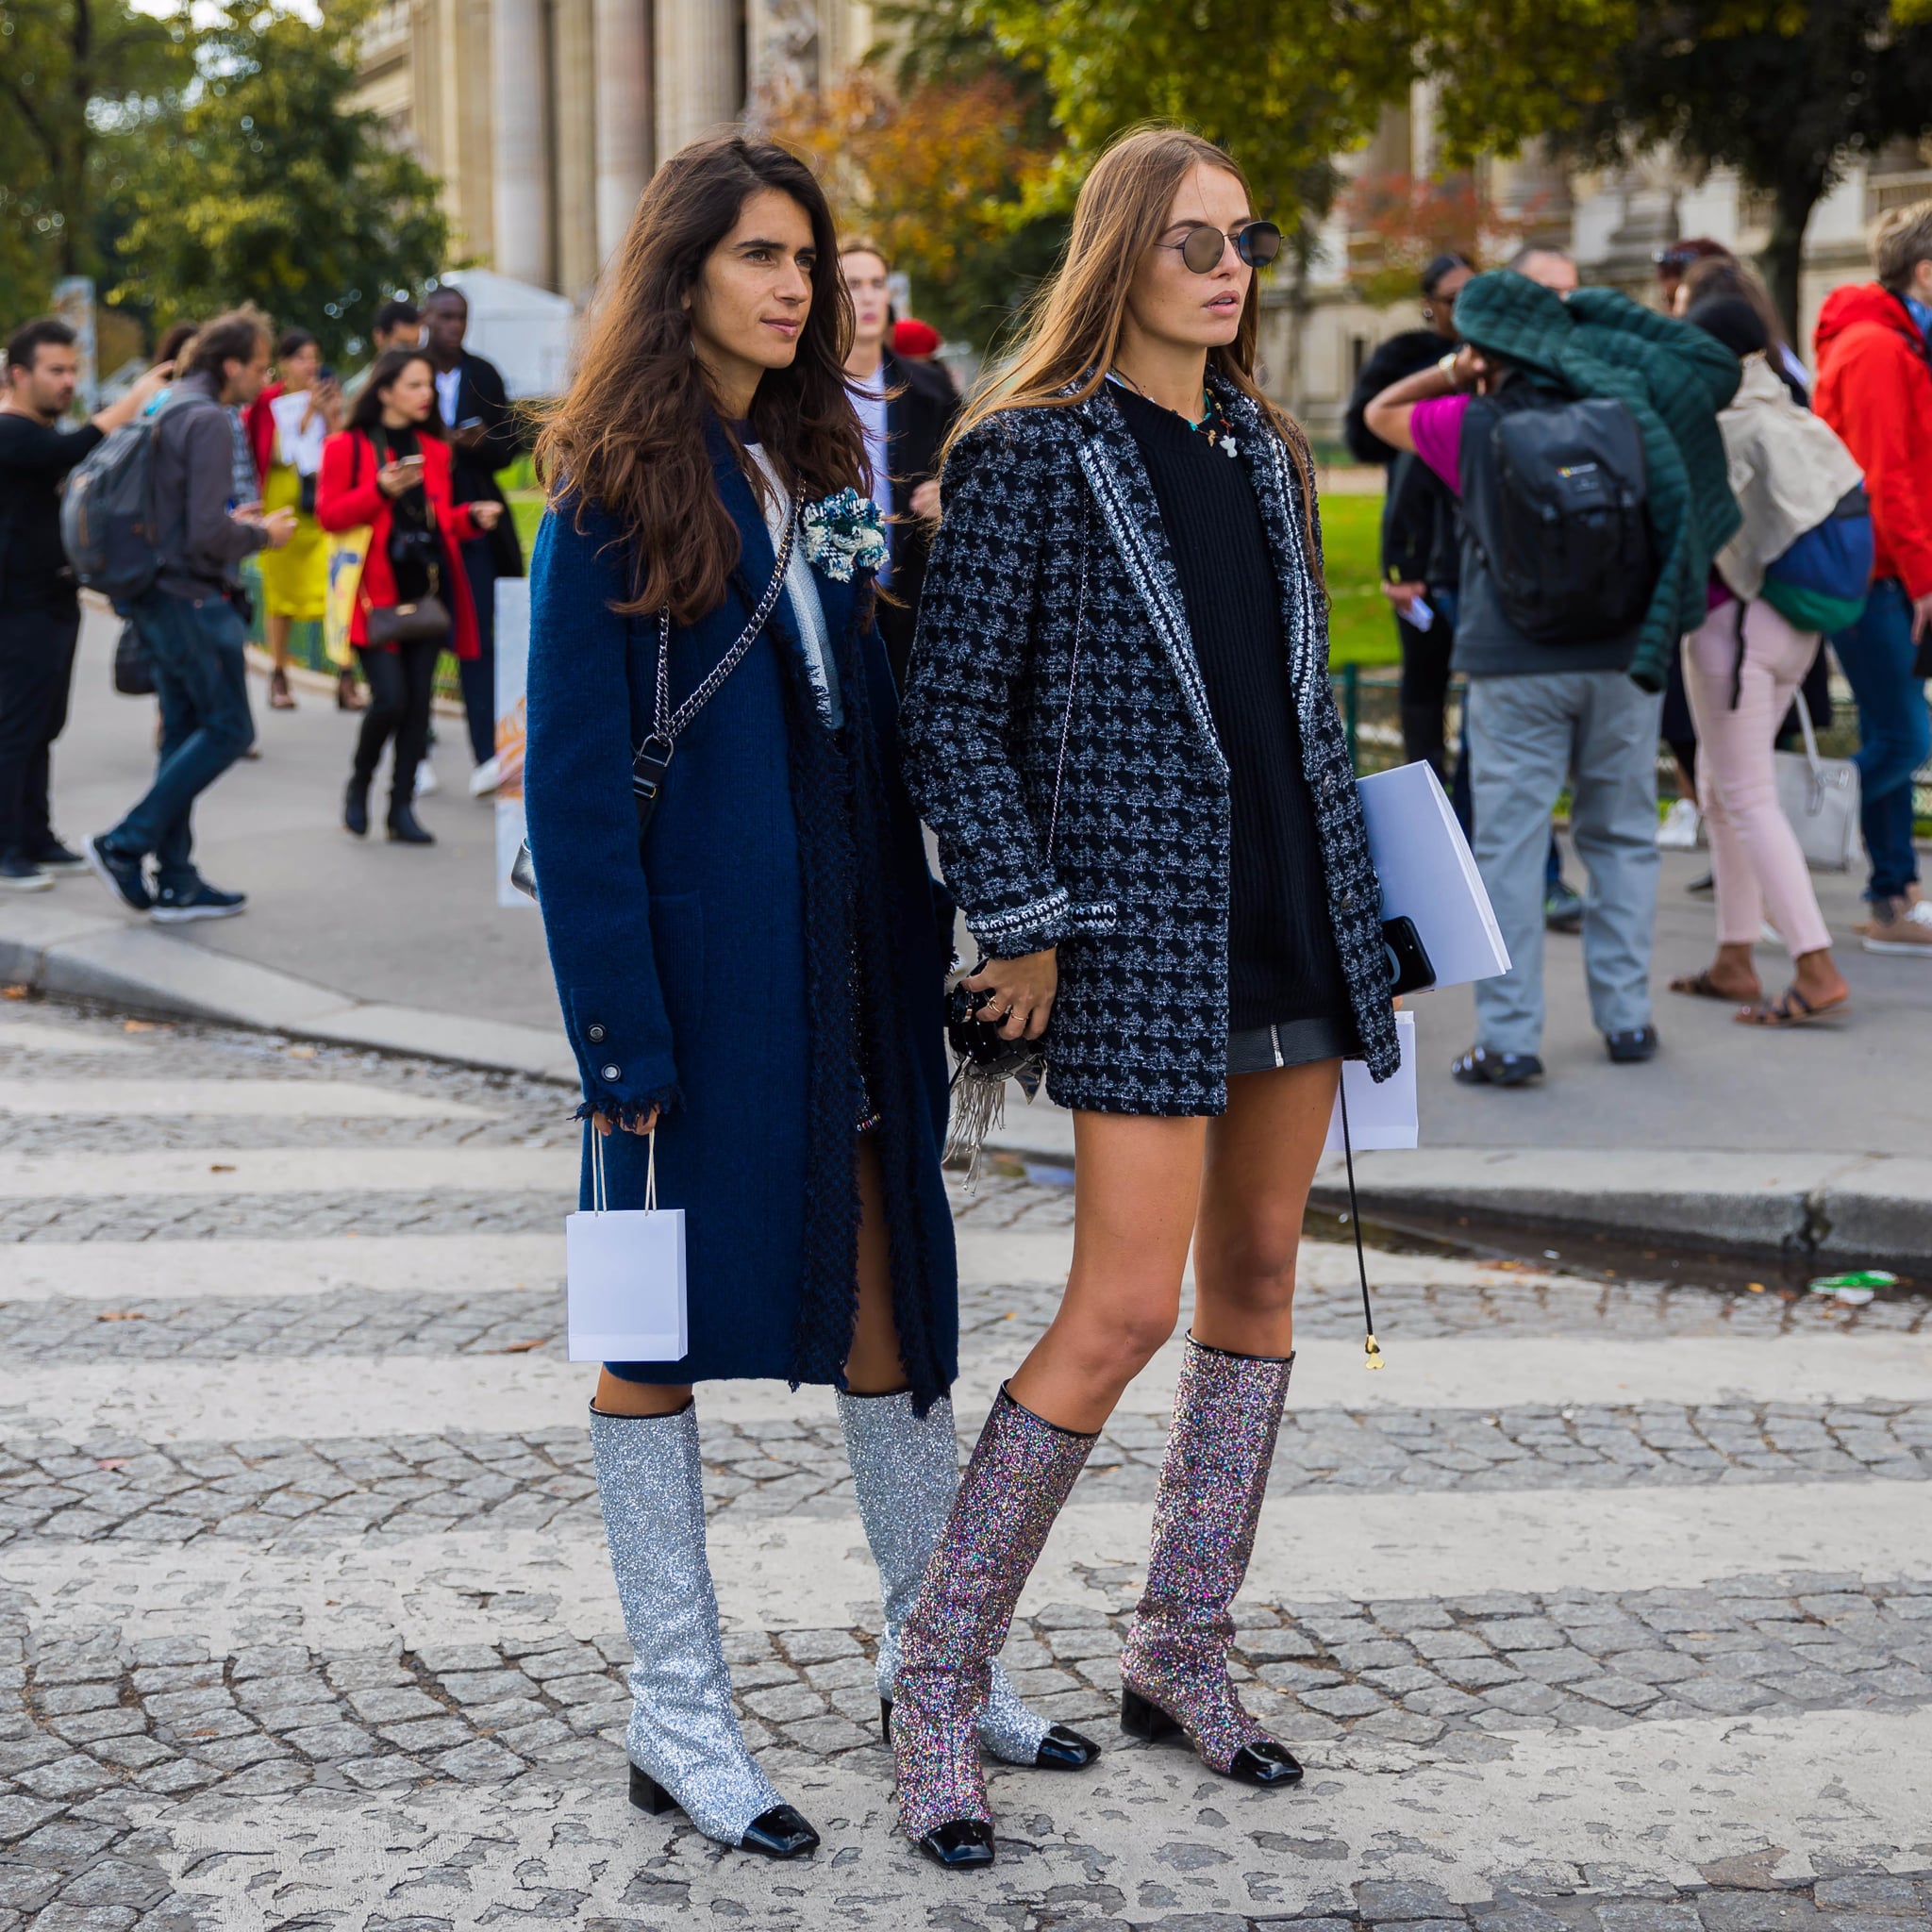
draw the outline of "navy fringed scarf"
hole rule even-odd
[[[845,724],[837,737],[825,724],[797,641],[777,614],[768,625],[784,662],[791,773],[803,888],[809,1114],[801,1293],[792,1341],[791,1380],[836,1383],[841,1389],[857,1315],[857,1257],[860,1208],[857,1171],[857,1130],[862,1094],[868,1092],[880,1119],[872,1136],[881,1162],[895,1325],[916,1413],[924,1414],[947,1389],[947,1375],[932,1333],[929,1267],[918,1200],[917,1151],[908,1127],[922,1104],[908,1057],[908,1022],[899,994],[895,952],[885,895],[860,890],[860,881],[890,875],[891,800],[881,773],[858,639],[871,621],[871,598],[860,597],[848,630],[827,641],[835,658]]]

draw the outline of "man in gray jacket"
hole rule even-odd
[[[191,813],[195,799],[247,750],[254,737],[244,674],[244,635],[237,567],[246,555],[285,544],[295,527],[294,510],[263,515],[257,502],[235,503],[235,439],[228,411],[254,402],[267,377],[270,347],[267,332],[255,315],[236,312],[211,320],[197,334],[187,374],[176,381],[156,424],[152,456],[155,500],[161,505],[161,573],[129,612],[143,643],[158,695],[162,726],[158,771],[148,792],[114,828],[88,841],[87,856],[94,872],[124,905],[165,924],[230,916],[243,910],[243,895],[221,891],[203,880],[192,863]],[[144,869],[150,857],[156,865],[152,888]]]

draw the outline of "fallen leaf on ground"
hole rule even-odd
[[[210,1173],[232,1173],[236,1171],[235,1163],[211,1163],[209,1169]]]
[[[539,1337],[513,1342],[505,1346],[500,1352],[507,1353],[517,1353],[529,1352],[541,1347],[546,1338]]]
[[[100,1322],[113,1322],[142,1320],[146,1318],[143,1311],[136,1310],[108,1310],[98,1314],[95,1319]]]
[[[123,1030],[127,1033],[140,1033],[155,1029],[155,1023],[137,1019],[127,1019],[123,1022]]]
[[[301,1059],[312,1059],[317,1057],[317,1050],[314,1046],[297,1045],[285,1049],[287,1057]]]
[[[19,1001],[29,998],[30,988],[24,984],[8,984],[0,992],[6,999]]]

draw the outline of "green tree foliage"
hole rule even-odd
[[[140,118],[190,75],[192,36],[183,17],[138,11],[125,0],[0,0],[0,313],[13,318],[44,307],[51,282],[61,275],[100,273],[105,254],[101,214],[110,145],[121,124]]]
[[[1769,239],[1759,261],[1787,325],[1796,328],[1803,236],[1811,211],[1854,160],[1932,132],[1932,18],[1902,22],[1890,0],[1823,0],[1813,5],[1741,6],[1731,0],[1639,0],[1633,30],[1616,50],[1599,95],[1574,118],[1573,143],[1601,158],[1619,158],[1650,142],[1669,142],[1693,162],[1729,165],[1773,200]]]
[[[1180,122],[1230,150],[1250,178],[1257,207],[1290,233],[1326,214],[1341,182],[1334,158],[1371,137],[1385,103],[1400,94],[1413,72],[1405,26],[1405,8],[1335,7],[1326,0],[974,0],[970,16],[991,26],[1001,51],[1041,75],[1067,146],[1043,193],[1066,206],[1096,155],[1123,129],[1145,119]]]
[[[915,276],[912,300],[918,311],[947,333],[984,346],[992,341],[1059,258],[1067,233],[1067,207],[1041,207],[1034,191],[1044,157],[1049,163],[1064,143],[1041,74],[1002,51],[977,0],[884,0],[874,10],[884,33],[872,63],[885,69],[901,102],[911,102],[929,92],[960,94],[995,85],[1008,105],[1011,161],[1004,179],[964,224],[946,281],[937,286]]]
[[[360,337],[375,308],[394,291],[419,289],[444,265],[448,236],[433,179],[412,158],[386,144],[378,117],[349,105],[356,83],[355,38],[368,11],[366,0],[329,6],[318,25],[289,12],[229,10],[202,27],[197,46],[198,85],[175,112],[158,115],[143,132],[147,152],[126,171],[120,283],[111,299],[149,306],[158,321],[199,316],[251,299],[281,323],[309,327],[331,358],[341,358]]]

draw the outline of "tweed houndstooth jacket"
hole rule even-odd
[[[1046,1089],[1064,1107],[1129,1114],[1215,1115],[1226,1109],[1229,778],[1192,646],[1170,545],[1138,447],[1105,386],[1077,405],[999,411],[956,446],[943,475],[943,515],[928,569],[903,713],[908,780],[975,941],[996,958],[1058,946],[1059,984],[1049,1034]],[[1374,874],[1342,726],[1329,690],[1318,523],[1310,558],[1298,478],[1288,448],[1248,397],[1212,377],[1261,508],[1280,586],[1290,677],[1341,958],[1367,1064],[1378,1081],[1399,1062]]]

